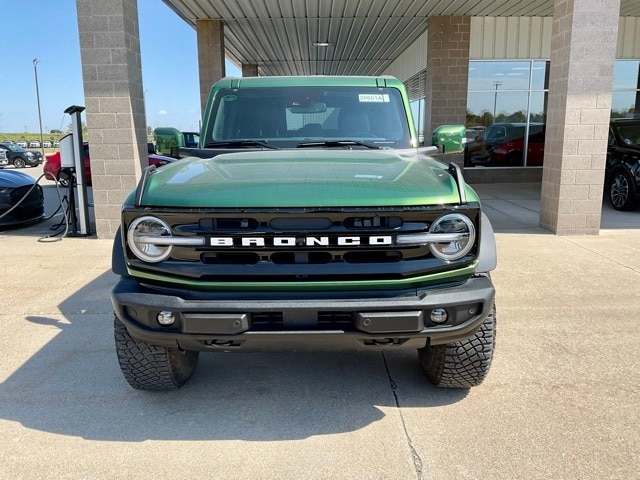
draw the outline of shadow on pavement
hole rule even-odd
[[[111,307],[108,295],[116,277],[110,272],[106,272],[59,304],[61,318],[34,315],[26,318],[30,324],[22,329],[35,338],[41,338],[54,327],[57,333],[0,385],[0,418],[18,422],[28,428],[57,434],[112,441],[240,439],[254,441],[298,439],[357,430],[385,418],[385,410],[397,408],[394,391],[402,408],[441,406],[458,402],[467,395],[467,390],[442,390],[431,387],[418,365],[416,352],[374,353],[300,353],[202,354],[194,377],[180,390],[166,393],[136,391],[126,383],[118,367],[113,344],[113,328]],[[409,404],[403,404],[403,398],[411,399]]]

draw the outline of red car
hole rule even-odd
[[[492,151],[492,161],[491,166],[522,166],[524,147],[524,136],[519,136],[496,144]],[[542,166],[544,154],[544,131],[539,127],[531,125],[527,151],[527,166]]]
[[[60,151],[54,152],[56,153],[47,154],[43,168],[44,173],[50,174],[45,177],[51,180],[55,177],[62,186],[69,186],[66,178],[60,178],[61,164],[61,156]],[[154,165],[157,167],[176,161],[176,158],[149,153],[148,157],[149,165]],[[88,143],[83,143],[83,153],[85,172],[85,177],[88,185],[91,185],[91,172],[89,150]]]

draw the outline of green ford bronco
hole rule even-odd
[[[434,147],[419,148],[404,85],[393,77],[309,77],[226,78],[213,85],[205,113],[198,148],[173,147],[180,160],[159,168],[149,167],[123,206],[121,227],[113,247],[113,271],[121,277],[110,296],[115,310],[115,346],[121,370],[131,387],[148,390],[167,390],[181,387],[193,373],[200,352],[417,349],[419,362],[433,385],[466,388],[481,384],[489,369],[496,341],[495,292],[489,273],[497,266],[494,233],[475,192],[465,182],[458,166],[433,160]],[[465,127],[447,126],[434,131],[434,141],[444,153],[462,151]]]

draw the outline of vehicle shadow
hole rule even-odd
[[[418,365],[416,352],[300,353],[202,354],[195,375],[181,390],[170,392],[147,392],[134,390],[126,383],[118,367],[113,344],[113,327],[111,306],[108,293],[116,278],[111,272],[106,272],[58,304],[61,316],[28,315],[20,331],[32,339],[43,338],[45,343],[0,385],[0,417],[40,431],[89,439],[114,441],[239,439],[253,441],[293,439],[358,430],[382,419],[391,409],[436,407],[461,401],[467,394],[467,390],[441,390],[430,386]]]

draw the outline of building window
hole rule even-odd
[[[424,145],[424,113],[425,103],[426,81],[426,68],[411,77],[404,82],[406,88],[409,96],[411,109],[416,133],[420,145]]]
[[[613,80],[612,105],[611,118],[640,118],[640,60],[619,60],[615,62]]]
[[[542,60],[516,61],[471,61],[469,65],[469,79],[466,120],[468,141],[465,153],[465,167],[510,167],[541,166],[543,161],[546,106],[548,92],[549,62]]]
[[[415,129],[419,144],[424,146],[424,104],[425,102],[424,97],[416,100],[411,101],[410,103],[414,124]]]

